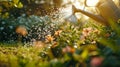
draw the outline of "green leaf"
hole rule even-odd
[[[1,17],[4,18],[8,18],[9,17],[9,13],[7,12]]]
[[[19,0],[13,0],[14,5],[15,4],[18,4]]]
[[[18,8],[22,8],[23,6],[23,5],[20,1],[17,6]]]
[[[0,9],[0,14],[2,12],[3,8],[1,6]]]
[[[84,59],[86,59],[88,55],[88,50],[86,49],[82,52],[81,57]]]
[[[120,27],[117,23],[112,21],[111,19],[109,22],[109,23],[112,29],[120,36]]]
[[[106,46],[110,48],[115,52],[118,52],[119,51],[119,47],[117,46],[113,40],[109,40],[105,38],[101,38],[97,41],[100,43],[105,46]]]

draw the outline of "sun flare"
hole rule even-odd
[[[86,3],[86,5],[91,6],[96,6],[98,4],[99,0],[87,0]]]
[[[72,5],[73,5],[77,8],[83,9],[84,5],[84,0],[71,0]]]

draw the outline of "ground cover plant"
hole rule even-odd
[[[63,23],[57,26],[53,31],[53,33],[46,34],[42,37],[44,37],[44,40],[38,39],[34,37],[33,38],[32,42],[27,43],[27,42],[22,43],[22,40],[17,42],[18,41],[12,42],[4,42],[0,43],[0,66],[3,67],[95,67],[93,66],[98,67],[100,66],[105,67],[109,66],[110,67],[116,67],[120,66],[119,61],[120,50],[119,49],[119,32],[118,30],[120,29],[118,25],[114,24],[113,23],[110,28],[97,24],[99,25],[95,25],[95,23],[90,23],[92,22],[87,23],[84,25],[77,23],[75,24],[67,22],[63,22]],[[53,28],[49,28],[50,31]],[[49,25],[47,24],[48,25],[43,25],[45,26]],[[112,26],[112,25],[114,25],[116,26]],[[42,31],[41,33],[43,33]]]

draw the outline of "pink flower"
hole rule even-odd
[[[103,57],[93,57],[90,62],[91,67],[99,67],[102,63],[104,59]]]
[[[62,49],[63,53],[74,53],[75,51],[75,49],[69,46],[66,46],[66,47]]]
[[[82,32],[82,33],[85,37],[89,35],[91,35],[89,34],[93,31],[91,27],[87,28],[84,28]]]

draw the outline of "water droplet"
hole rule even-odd
[[[2,23],[3,24],[5,24],[4,20]]]
[[[77,45],[74,45],[74,48],[77,48]]]
[[[13,26],[9,26],[10,29],[13,29]]]
[[[4,28],[5,27],[0,27],[0,30],[3,30]]]

